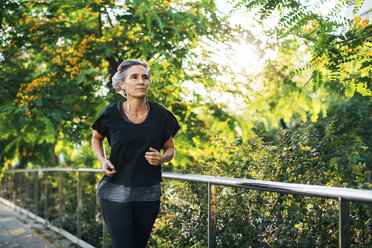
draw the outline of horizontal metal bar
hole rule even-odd
[[[162,174],[163,178],[203,183],[209,183],[226,186],[237,187],[266,191],[314,197],[318,197],[332,199],[339,199],[340,197],[345,200],[355,202],[359,202],[372,203],[372,190],[335,187],[301,184],[277,182],[248,179],[220,177],[191,174],[186,174],[163,172]],[[79,169],[67,168],[45,168],[41,169],[26,169],[10,170],[5,172],[20,172],[53,171],[60,171],[73,172],[73,171],[102,173],[102,169],[77,168]]]
[[[264,191],[279,192],[279,193],[292,194],[307,196],[318,197],[332,199],[337,199],[341,198],[350,201],[355,201],[368,203],[372,203],[372,190],[358,189],[312,185],[289,183],[267,181],[248,179],[233,178],[209,176],[188,174],[184,174],[164,172],[163,174],[163,178],[196,182],[209,183],[226,186],[246,188]]]
[[[101,169],[85,168],[41,168],[39,169],[17,169],[5,171],[6,173],[13,172],[56,172],[60,171],[67,172],[78,172],[76,171],[85,172],[102,172],[102,170]]]

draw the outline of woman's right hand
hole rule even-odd
[[[106,175],[111,177],[112,175],[116,173],[114,166],[110,161],[111,160],[105,159],[102,163],[102,172]]]

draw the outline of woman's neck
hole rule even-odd
[[[136,117],[142,115],[143,115],[143,113],[147,111],[147,109],[146,98],[128,98],[126,102],[124,104],[125,111],[128,113],[130,113],[131,117]]]

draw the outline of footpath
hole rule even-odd
[[[58,234],[52,231],[43,225],[34,221],[26,216],[15,211],[9,207],[1,203],[0,204],[0,248],[62,248],[76,248],[77,246],[70,241]]]

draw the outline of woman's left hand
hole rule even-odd
[[[161,164],[162,160],[162,154],[160,154],[160,152],[155,149],[151,147],[149,152],[146,152],[145,157],[150,164],[156,166]]]

